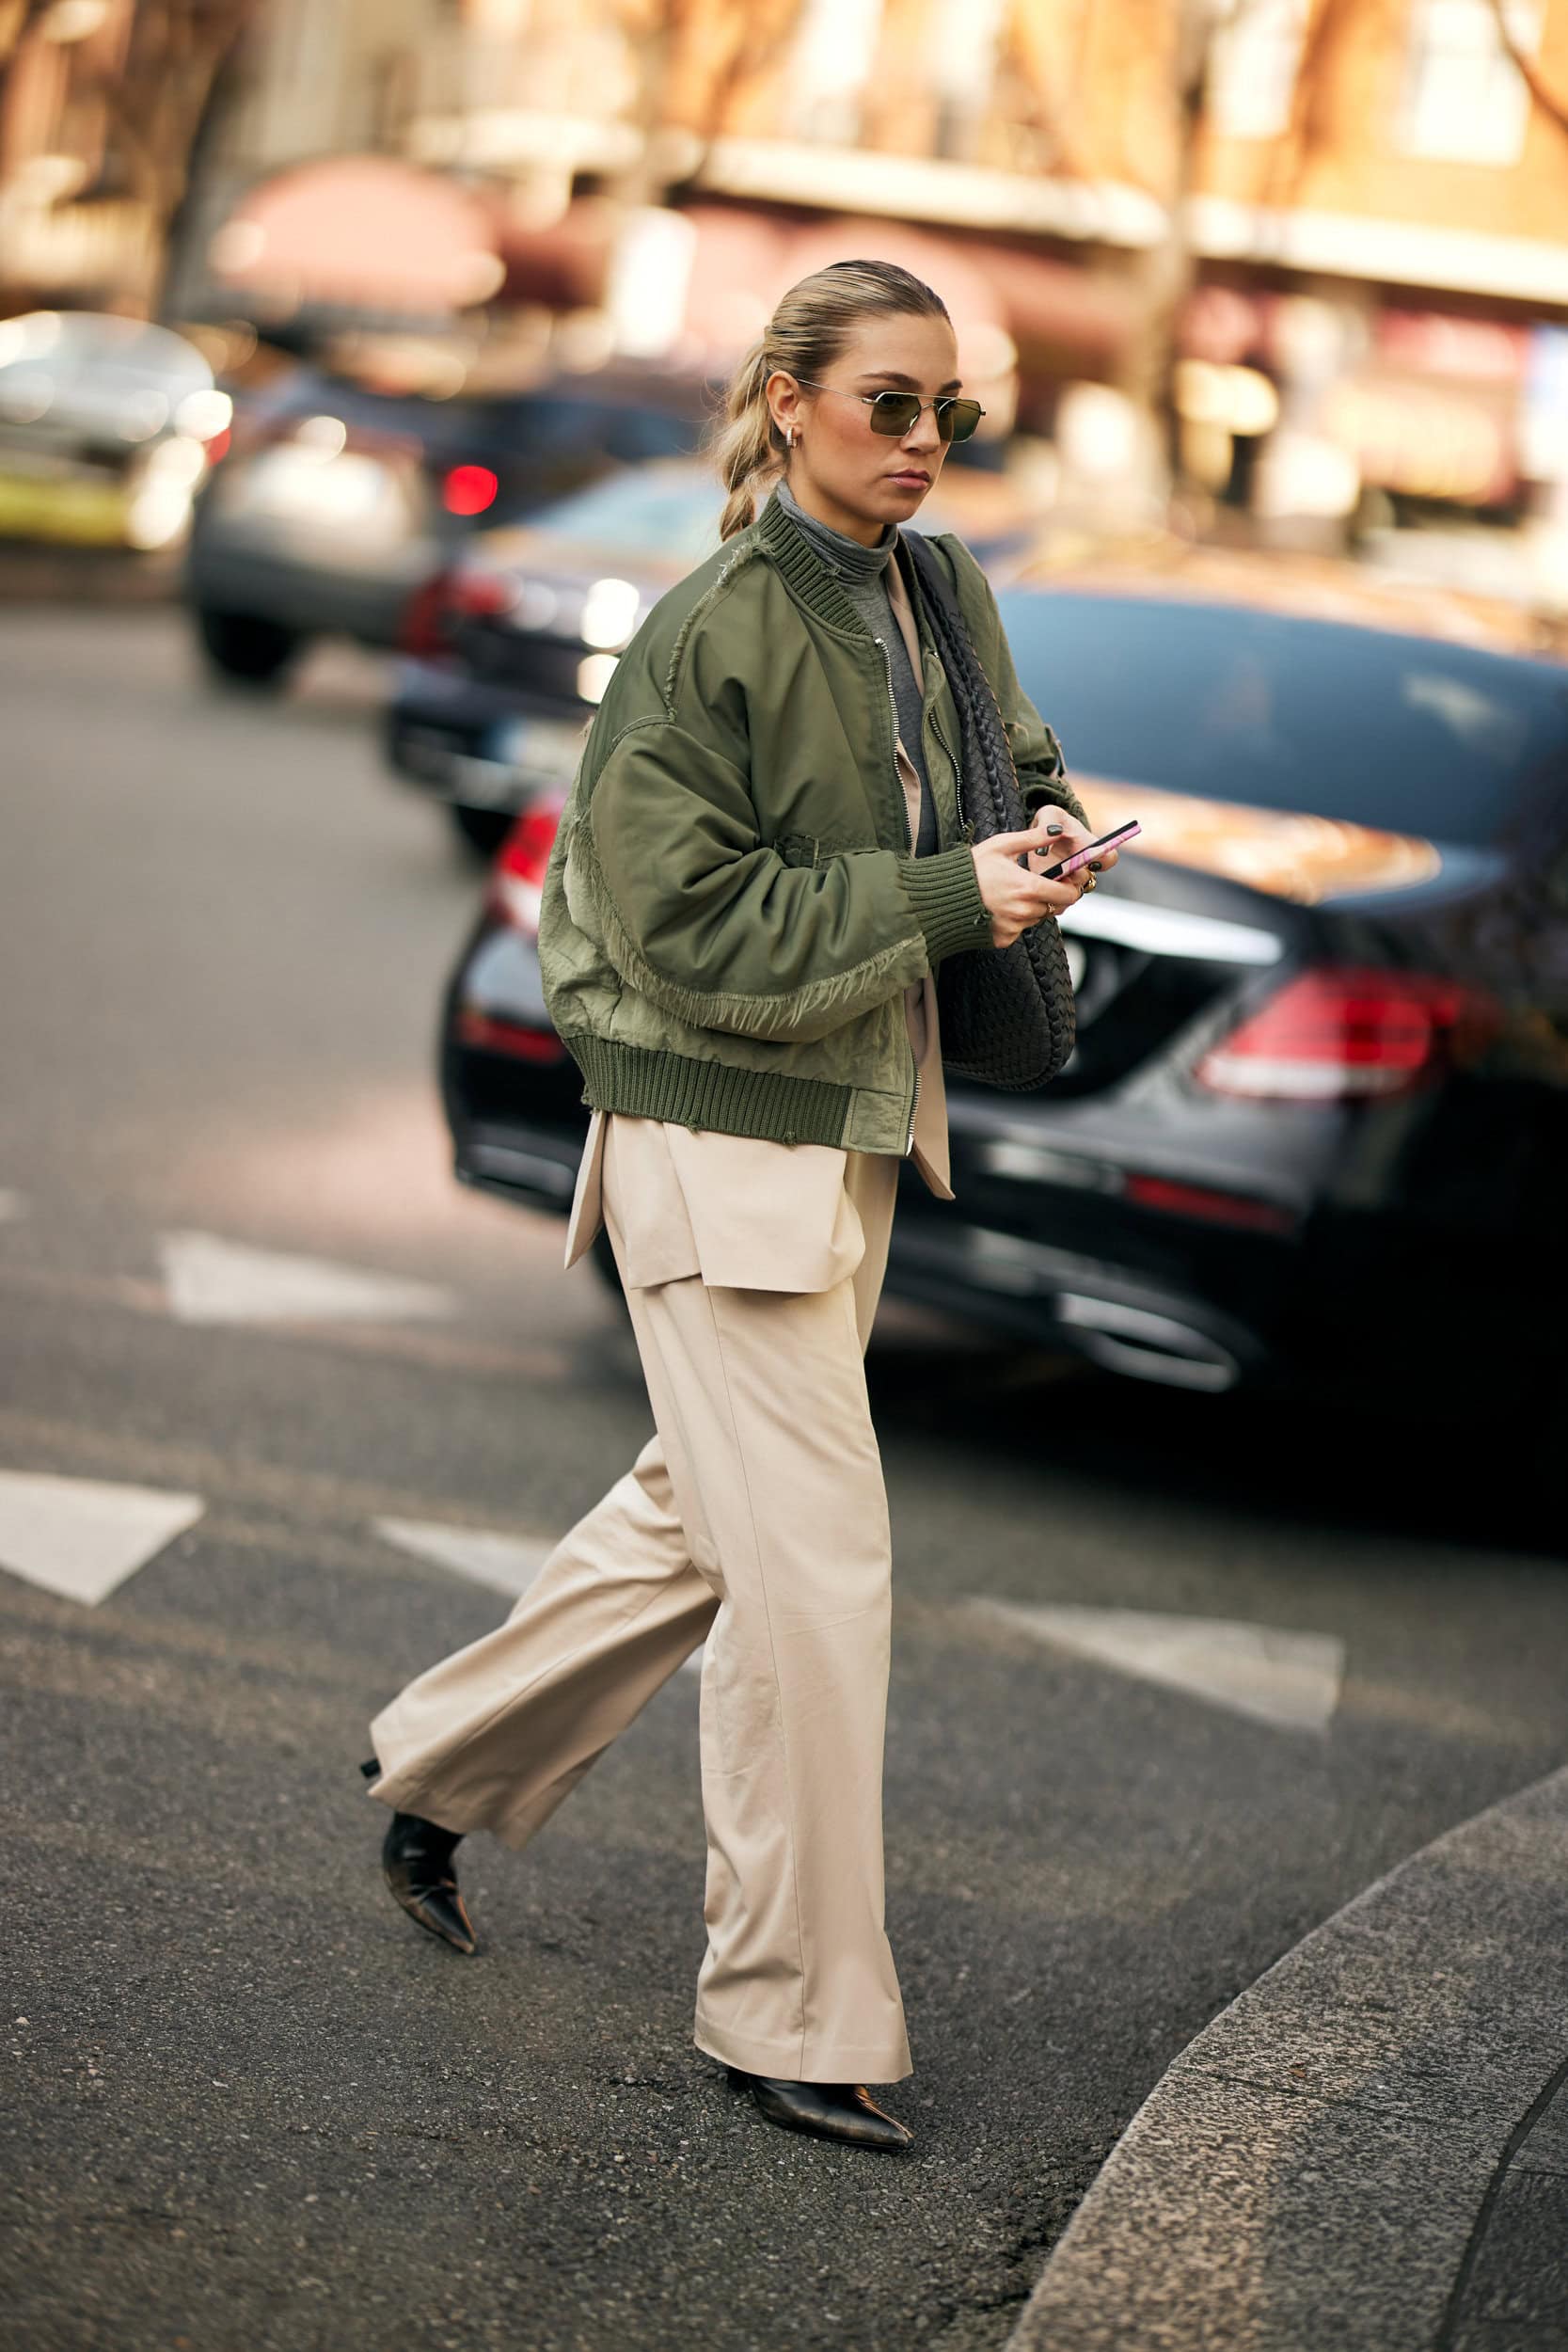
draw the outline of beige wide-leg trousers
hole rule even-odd
[[[705,1904],[708,1946],[697,1977],[696,2046],[750,2072],[796,2080],[890,2083],[912,2071],[901,1999],[883,1919],[882,1767],[891,1629],[891,1556],[887,1500],[867,1401],[863,1359],[885,1268],[899,1163],[892,1156],[846,1152],[843,1183],[858,1212],[865,1247],[852,1272],[820,1291],[765,1290],[713,1284],[695,1275],[626,1289],[657,1428],[630,1470],[560,1543],[503,1626],[418,1677],[372,1724],[382,1801],[460,1831],[489,1830],[514,1848],[526,1844],[617,1735],[705,1637],[700,1700],[700,1754],[707,1850]],[[625,1234],[607,1157],[602,1211],[625,1275]]]

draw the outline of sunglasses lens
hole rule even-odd
[[[885,437],[901,437],[912,428],[920,413],[920,404],[914,395],[889,391],[879,393],[871,403],[869,414],[873,430]]]
[[[937,411],[939,431],[943,438],[956,442],[965,441],[974,433],[982,413],[980,403],[971,400],[954,400],[943,404],[939,404]]]

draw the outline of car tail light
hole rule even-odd
[[[564,803],[564,795],[549,794],[531,802],[518,816],[496,857],[490,873],[487,900],[490,911],[503,921],[531,934],[537,932],[544,879]]]
[[[452,651],[454,626],[467,618],[484,618],[511,610],[515,598],[515,583],[492,568],[475,564],[465,564],[438,573],[415,592],[404,611],[399,643],[403,652],[417,657],[434,657]]]
[[[209,468],[215,467],[229,453],[232,445],[233,436],[232,427],[224,427],[207,440],[204,445],[205,454]]]
[[[1293,1232],[1299,1220],[1291,1210],[1253,1197],[1132,1172],[1124,1179],[1123,1198],[1134,1205],[1242,1230],[1278,1233]]]
[[[566,1059],[566,1050],[552,1029],[538,1029],[487,1015],[466,1006],[459,1009],[454,1025],[457,1041],[466,1046],[500,1054],[538,1065],[555,1065]]]
[[[442,502],[448,512],[457,516],[471,517],[485,512],[496,501],[499,486],[498,475],[488,468],[474,464],[460,464],[450,469],[443,479],[441,491]]]
[[[1457,980],[1379,967],[1324,966],[1297,975],[1201,1058],[1196,1073],[1200,1083],[1217,1092],[1263,1099],[1325,1102],[1408,1093],[1473,1057],[1495,1032],[1498,1011],[1489,999]]]
[[[445,575],[438,575],[417,589],[404,611],[398,640],[403,652],[417,658],[428,658],[451,650],[451,634],[446,625]]]

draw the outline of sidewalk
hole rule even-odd
[[[167,602],[179,594],[182,550],[164,550],[145,554],[126,549],[0,539],[0,606],[77,604],[91,606],[142,605]]]
[[[1568,2345],[1568,1771],[1560,1772],[1449,1833],[1370,1888],[1285,1957],[1186,2047],[1133,2119],[1048,2263],[1008,2346],[1015,2352],[1563,2352]]]

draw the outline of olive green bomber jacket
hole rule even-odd
[[[889,654],[776,500],[755,520],[657,602],[622,655],[591,727],[545,876],[539,933],[542,985],[552,1023],[583,1073],[589,1105],[737,1134],[901,1154],[908,1152],[916,1086],[903,993],[955,950],[989,946],[990,928],[958,809],[958,715],[923,617],[926,758],[939,820],[938,850],[915,859],[896,759]],[[959,539],[934,535],[1003,714],[1027,807],[1052,799],[1083,818],[1061,776],[1059,745],[1020,687],[989,583]]]

